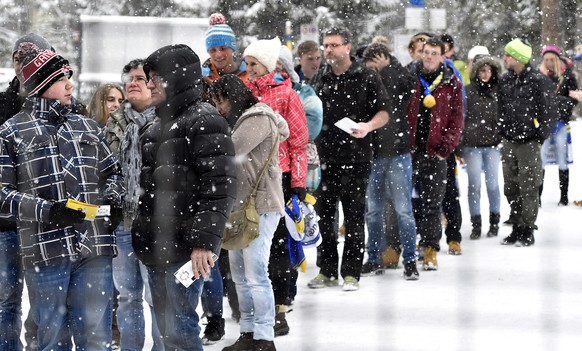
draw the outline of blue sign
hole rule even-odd
[[[425,7],[424,0],[409,0],[409,2],[410,6],[417,7]]]

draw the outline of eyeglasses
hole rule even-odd
[[[322,45],[322,49],[328,49],[326,48],[331,47],[333,49],[337,48],[341,46],[346,45],[346,43],[332,43],[328,44],[324,44]]]
[[[122,83],[127,84],[132,82],[141,83],[147,84],[147,78],[144,76],[132,76],[128,74],[124,74],[123,76],[122,74]]]
[[[432,56],[436,57],[437,56],[441,56],[441,53],[436,51],[432,51],[424,50],[423,53],[424,55],[429,56],[429,55]]]
[[[163,78],[159,75],[157,74],[153,74],[155,75],[151,76],[147,79],[147,82],[148,84],[151,80],[154,84],[158,84],[163,82]]]

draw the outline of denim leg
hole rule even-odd
[[[240,332],[254,332],[254,339],[261,340],[274,340],[275,310],[274,297],[268,271],[268,264],[272,239],[280,219],[280,214],[273,212],[260,214],[259,223],[259,235],[246,249],[230,251],[229,256],[232,278],[236,285],[241,315],[240,324]]]
[[[414,157],[413,184],[416,188],[419,197],[414,202],[415,206],[414,210],[417,227],[417,231],[421,237],[420,246],[425,247],[431,247],[439,251],[441,247],[439,243],[442,236],[442,228],[440,218],[441,208],[441,204],[444,198],[446,177],[446,162],[435,157],[429,157],[426,155],[417,153]]]
[[[21,316],[22,314],[21,303],[23,287],[23,274],[21,260],[19,253],[19,240],[16,230],[0,231],[0,336],[0,351],[21,351],[23,346],[20,340],[21,326]]]
[[[480,205],[481,197],[481,175],[483,168],[484,155],[483,154],[483,148],[471,147],[465,147],[463,150],[463,156],[466,166],[468,181],[468,200],[470,215],[472,217],[481,215]]]
[[[501,159],[501,151],[496,147],[491,147],[489,148],[485,148],[483,154],[483,167],[485,178],[485,182],[489,203],[489,212],[491,213],[500,214],[500,197],[499,174],[499,167]]]
[[[391,172],[388,171],[388,158],[382,158],[373,160],[367,190],[366,213],[366,222],[368,230],[368,262],[375,264],[382,264],[382,259],[381,255],[386,247],[386,239],[384,227],[384,210],[387,199],[387,187],[388,183],[387,174]]]
[[[178,270],[184,263],[170,265],[165,267],[148,267],[148,277],[152,295],[153,303],[157,324],[161,333],[164,337],[164,345],[166,350],[203,351],[202,342],[200,336],[201,329],[199,325],[199,317],[196,310],[202,289],[203,279],[198,279],[191,285],[187,288],[177,281],[174,276],[174,272]]]
[[[109,350],[112,338],[112,298],[113,292],[112,257],[106,256],[99,256],[83,259],[73,262],[68,296],[67,300],[69,307],[69,318],[70,332],[73,338],[77,350]]]
[[[556,147],[556,156],[558,165],[560,170],[567,170],[568,168],[567,158],[568,154],[567,133],[569,125],[564,125],[556,131],[555,137],[554,139]]]
[[[396,213],[402,248],[403,263],[415,262],[416,230],[416,223],[413,212],[411,199],[412,189],[412,161],[410,153],[390,158],[386,182],[389,196],[393,204],[394,209]]]
[[[124,231],[124,224],[122,221],[116,231],[118,251],[118,256],[113,259],[113,277],[115,286],[119,293],[118,300],[117,316],[118,324],[121,336],[121,349],[130,351],[137,350],[142,350],[145,342],[145,324],[143,306],[143,298],[144,284],[141,272],[140,263],[132,247],[131,231]]]
[[[210,277],[209,279],[204,281],[203,288],[202,297],[203,309],[209,317],[222,317],[223,313],[223,280],[220,271],[220,267],[218,261],[216,261],[214,267],[211,268]]]

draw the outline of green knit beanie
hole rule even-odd
[[[514,39],[505,46],[505,52],[512,57],[518,61],[524,64],[528,63],[532,55],[532,48],[526,44],[525,44],[519,39]]]

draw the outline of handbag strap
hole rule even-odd
[[[275,152],[277,144],[277,142],[279,138],[279,130],[277,129],[276,137],[275,138],[273,142],[273,146],[270,154],[267,160],[263,166],[255,185],[251,194],[251,197],[255,197],[258,190],[258,187],[261,180],[267,167]]]

